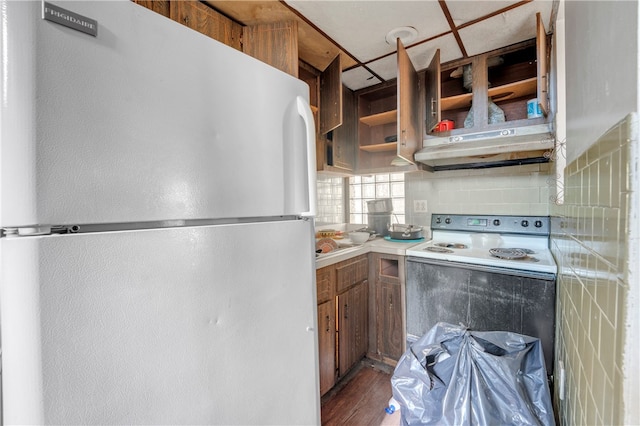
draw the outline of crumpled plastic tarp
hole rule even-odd
[[[441,322],[414,343],[400,358],[391,380],[393,396],[401,406],[402,425],[555,425],[542,347],[539,339],[510,332],[498,331],[483,332],[470,330],[465,327]]]

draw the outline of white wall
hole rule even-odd
[[[638,1],[589,1],[569,0],[565,2],[566,36],[566,82],[567,104],[567,163],[574,160],[611,127],[637,108],[637,75],[638,53],[636,46],[638,23]]]
[[[478,170],[465,170],[443,171],[433,173],[425,172],[414,172],[405,174],[405,199],[407,223],[430,227],[431,214],[496,214],[519,215],[548,215],[550,202],[554,201],[556,184],[550,163],[494,168]],[[423,200],[427,202],[427,213],[413,212],[414,200]]]

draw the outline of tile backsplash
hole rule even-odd
[[[565,174],[565,201],[563,205],[552,206],[553,221],[551,247],[558,264],[556,347],[556,359],[564,365],[566,378],[564,399],[560,399],[556,391],[556,403],[560,424],[624,424],[624,352],[629,323],[626,309],[630,286],[634,285],[629,278],[629,252],[630,242],[629,203],[632,188],[630,182],[631,146],[638,143],[635,128],[634,116],[629,116],[610,130],[583,154],[566,167]]]
[[[542,215],[549,215],[550,198],[555,192],[555,179],[552,163],[538,164],[477,170],[442,171],[433,173],[427,172],[413,172],[405,175],[406,189],[407,223],[428,226],[432,213],[472,214]],[[428,213],[417,213],[413,211],[414,200],[426,200]]]

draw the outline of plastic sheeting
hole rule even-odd
[[[514,333],[501,331],[481,332],[445,323],[439,323],[412,345],[399,360],[391,380],[393,395],[401,406],[402,425],[426,425],[430,424],[447,425],[555,425],[542,348],[539,339]]]

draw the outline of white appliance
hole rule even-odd
[[[555,300],[557,267],[549,246],[551,219],[547,216],[433,214],[431,220],[431,240],[407,249],[406,276],[406,320],[407,340],[410,345],[439,322],[462,324],[476,330],[489,331],[510,331],[539,338],[542,344],[548,374],[553,374],[554,335],[555,331]]]
[[[0,208],[0,313],[2,356],[2,421],[7,424],[318,424],[320,420],[314,275],[315,130],[308,102],[308,88],[303,82],[129,1],[41,2],[1,1]]]
[[[557,266],[549,248],[549,217],[454,215],[445,215],[433,214],[432,219],[432,240],[414,246],[407,250],[407,255],[412,256],[472,264],[507,268],[519,270],[552,273],[557,274]]]

